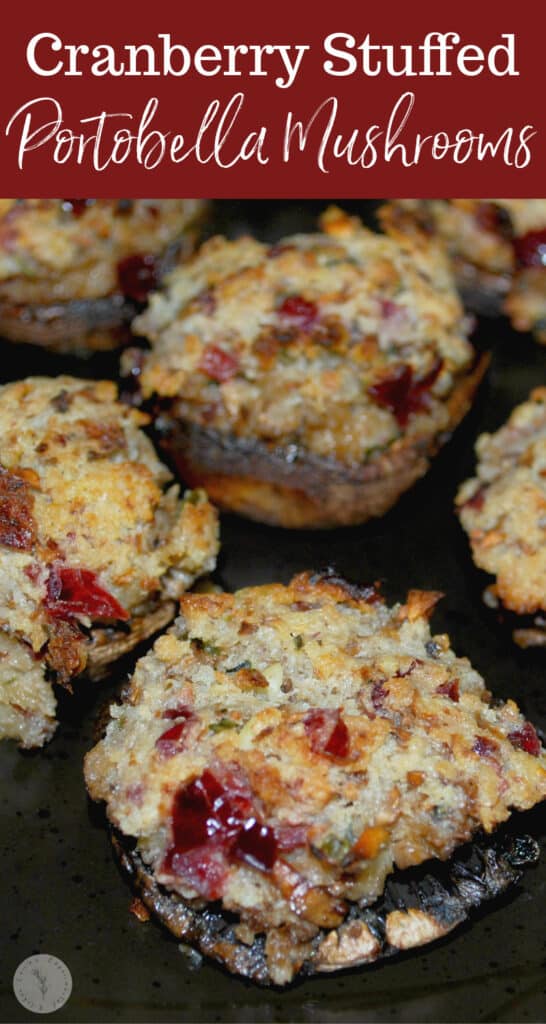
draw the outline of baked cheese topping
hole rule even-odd
[[[141,427],[148,423],[147,416],[118,402],[116,386],[110,382],[84,381],[62,376],[55,378],[31,378],[0,387],[0,630],[27,643],[65,682],[86,665],[86,638],[81,628],[130,620],[168,597],[177,598],[196,578],[214,567],[218,545],[216,513],[202,492],[190,492],[182,499],[177,485],[169,486],[170,476]]]
[[[537,388],[531,394],[530,399],[513,410],[506,424],[493,434],[484,434],[478,439],[476,476],[463,484],[457,496],[457,503],[461,522],[469,536],[475,562],[481,568],[495,576],[494,593],[506,607],[520,614],[534,613],[546,608],[546,388]]]
[[[546,756],[534,731],[513,702],[493,703],[478,672],[450,649],[448,636],[432,636],[427,621],[439,594],[411,591],[405,604],[388,608],[373,589],[352,586],[331,573],[313,576],[306,572],[287,585],[266,585],[229,594],[184,594],[178,622],[137,665],[128,695],[112,711],[105,737],[86,757],[85,775],[91,797],[106,801],[109,820],[126,835],[137,838],[137,848],[160,883],[198,905],[221,899],[224,909],[239,915],[249,937],[265,931],[271,951],[283,929],[289,929],[294,943],[311,939],[320,928],[338,927],[354,901],[365,907],[381,893],[388,873],[437,857],[443,859],[480,829],[490,831],[509,816],[510,807],[528,808],[546,796]]]
[[[121,262],[132,256],[151,257],[164,251],[192,226],[204,206],[200,200],[120,200],[0,199],[0,298],[22,303],[63,301],[75,298],[85,299],[105,296],[123,289],[123,276],[132,269]],[[151,266],[145,264],[142,270],[151,272]]]
[[[148,309],[135,321],[134,331],[149,337],[153,350],[145,355],[139,383],[146,398],[155,394],[172,401],[176,417],[237,437],[253,437],[273,446],[296,444],[319,456],[357,465],[406,434],[413,436],[442,430],[449,420],[445,402],[459,375],[469,370],[473,356],[460,306],[445,259],[435,246],[422,239],[395,240],[365,229],[358,220],[331,208],[321,219],[321,233],[290,237],[270,247],[249,237],[230,242],[218,237],[206,243],[192,260],[169,275],[166,291],[152,295]]]

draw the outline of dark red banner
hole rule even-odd
[[[503,195],[527,197],[542,195],[546,159],[542,29],[534,23],[530,6],[497,3],[494,8],[464,2],[450,7],[339,4],[314,8],[293,3],[216,5],[191,8],[161,3],[121,8],[98,0],[89,6],[59,4],[12,6],[3,34],[1,109],[2,183],[3,195],[119,195],[263,197]]]

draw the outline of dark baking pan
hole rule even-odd
[[[12,976],[20,962],[35,952],[50,953],[64,960],[74,979],[71,998],[53,1017],[60,1021],[278,1022],[545,1021],[546,806],[513,819],[513,828],[537,838],[543,855],[508,892],[483,906],[450,935],[425,949],[395,956],[377,965],[303,981],[281,992],[258,988],[206,963],[196,970],[192,958],[179,952],[176,941],[152,923],[140,923],[129,911],[131,895],[114,862],[101,811],[88,805],[82,779],[82,756],[92,743],[93,718],[102,699],[115,691],[112,682],[95,691],[80,688],[74,700],[62,700],[62,723],[53,742],[41,752],[22,754],[10,743],[0,745],[3,941],[0,1020],[29,1021],[37,1017],[17,1004],[12,991]],[[473,411],[435,462],[430,473],[383,519],[361,527],[329,532],[283,532],[227,516],[222,523],[223,548],[217,577],[227,589],[279,579],[285,582],[298,570],[334,563],[342,573],[363,583],[381,579],[388,598],[401,599],[411,586],[445,591],[433,621],[436,631],[449,631],[456,652],[467,654],[497,696],[514,696],[535,725],[546,729],[546,652],[517,649],[505,627],[480,601],[485,579],[473,567],[465,538],[451,509],[457,486],[473,469],[473,443],[480,430],[497,428],[515,403],[523,400],[534,385],[546,383],[546,352],[528,337],[511,332],[505,322],[481,321],[476,331],[476,342],[493,353],[491,370]],[[250,228],[271,241],[288,231],[311,227],[321,203],[224,203],[217,204],[217,228],[235,234]],[[0,367],[4,380],[32,373],[70,373],[93,376],[116,376],[116,355],[99,356],[85,363],[51,356],[29,347],[2,345]]]

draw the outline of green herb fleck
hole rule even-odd
[[[330,861],[337,863],[342,863],[349,853],[354,843],[354,838],[352,833],[342,837],[331,835],[327,836],[319,848],[320,853]]]
[[[184,501],[189,504],[196,505],[200,504],[202,500],[203,496],[203,491],[199,489],[185,491],[184,497]]]
[[[237,728],[238,723],[226,717],[224,717],[209,725],[209,730],[215,734],[225,730]]]
[[[297,635],[293,637],[294,641],[295,647],[298,651],[299,650],[304,646],[304,641],[302,635]]]
[[[213,656],[218,656],[221,652],[221,648],[208,641],[205,641],[201,638],[197,637],[193,637],[189,640],[194,648],[207,654]]]

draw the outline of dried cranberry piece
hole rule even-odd
[[[412,414],[427,408],[429,399],[428,393],[438,377],[443,367],[443,360],[438,358],[429,372],[421,378],[414,378],[413,368],[406,363],[394,368],[392,372],[368,388],[368,393],[377,404],[388,409],[393,413],[401,427],[406,426]]]
[[[381,315],[383,319],[390,319],[403,310],[403,307],[389,299],[382,298],[378,301],[380,302]]]
[[[410,663],[406,668],[402,669],[400,668],[396,671],[395,676],[397,678],[404,678],[412,674],[415,668],[419,667],[423,665],[423,661],[420,659],[412,659]]]
[[[307,841],[307,826],[295,824],[280,824],[275,826],[275,833],[278,849],[288,851],[306,845]]]
[[[315,753],[327,755],[336,758],[346,758],[349,752],[350,740],[348,729],[340,714],[340,710],[326,709],[313,709],[304,717],[304,728],[311,748]]]
[[[222,797],[222,789],[210,771],[205,771],[203,775],[177,791],[173,803],[172,816],[173,844],[177,853],[183,853],[203,845],[220,830],[216,825],[213,812],[215,800]]]
[[[144,793],[144,785],[141,783],[135,783],[128,786],[125,791],[125,796],[128,801],[133,802],[138,806],[142,805]]]
[[[481,757],[491,758],[495,756],[498,750],[498,745],[495,741],[483,736],[476,736],[473,747],[473,751]]]
[[[300,296],[295,295],[287,297],[278,308],[277,312],[280,316],[293,322],[302,329],[306,329],[312,326],[318,320],[319,312],[317,305],[313,302],[307,300]]]
[[[186,704],[178,704],[170,708],[165,709],[162,713],[161,717],[164,719],[169,719],[186,718],[191,716],[191,710]]]
[[[272,828],[252,818],[245,822],[242,828],[238,833],[232,848],[232,853],[237,859],[242,860],[259,869],[265,871],[272,870],[277,854],[277,841]]]
[[[524,726],[520,729],[510,732],[507,737],[513,746],[524,751],[533,756],[539,756],[541,749],[541,744],[535,729],[531,722],[526,722]]]
[[[195,717],[190,711],[186,711],[181,714],[180,712],[175,716],[184,719],[168,729],[158,737],[155,743],[155,747],[163,758],[169,758],[179,753],[184,750],[187,728]]]
[[[521,267],[546,267],[546,229],[529,232],[525,235],[514,239],[513,244],[515,256],[518,263]]]
[[[209,898],[219,898],[229,859],[243,860],[262,870],[269,870],[273,865],[277,852],[277,842],[274,830],[260,821],[253,806],[251,794],[245,779],[237,769],[229,766],[219,766],[215,771],[205,770],[202,775],[178,790],[174,798],[172,808],[172,841],[163,860],[163,869],[179,875],[188,881],[196,890]]]
[[[156,260],[152,254],[134,254],[120,261],[117,266],[118,281],[120,289],[124,295],[139,303],[145,303],[150,292],[158,287],[158,270]]]
[[[69,619],[84,615],[95,621],[121,620],[126,621],[130,615],[113,596],[99,584],[97,574],[89,570],[81,569],[74,569],[53,564],[47,581],[45,605],[49,613],[56,618]]]
[[[436,688],[436,693],[447,697],[454,702],[459,702],[459,682],[457,678],[456,680],[447,681]]]
[[[196,302],[204,313],[209,316],[213,315],[217,307],[217,302],[215,294],[212,289],[208,288],[200,292],[196,297]]]
[[[463,503],[463,508],[470,508],[480,512],[484,506],[486,488],[481,486],[468,500]]]
[[[372,705],[376,711],[381,710],[388,695],[388,690],[383,686],[382,682],[378,682],[373,685],[371,693],[371,699]]]
[[[198,365],[198,369],[212,379],[220,383],[227,381],[236,375],[239,369],[239,362],[236,356],[216,345],[210,344],[205,347]]]
[[[175,847],[169,847],[162,865],[162,870],[182,878],[201,895],[207,899],[214,900],[221,898],[228,871],[228,865],[222,849],[211,846],[201,846],[181,854]]]

